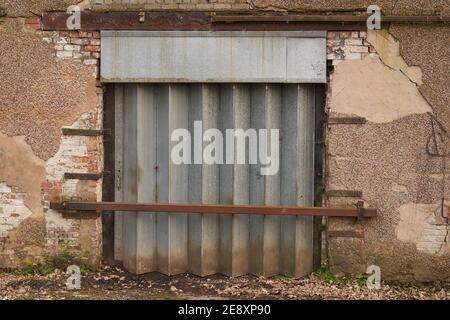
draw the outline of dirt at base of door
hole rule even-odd
[[[369,290],[361,279],[331,280],[328,275],[315,274],[303,279],[296,279],[277,277],[268,279],[251,276],[232,278],[218,275],[202,278],[188,274],[170,277],[157,273],[152,273],[139,276],[128,273],[120,269],[107,267],[97,272],[90,272],[82,277],[81,289],[74,291],[68,290],[65,285],[67,277],[65,273],[57,271],[47,275],[24,275],[17,272],[0,272],[0,300],[18,299],[25,300],[33,299],[56,300],[87,300],[94,299],[107,300],[112,299],[129,300],[208,299],[301,299],[305,300],[318,299],[348,300],[353,299],[431,299],[450,300],[450,284],[437,284],[419,287],[405,284],[383,284],[380,290]]]

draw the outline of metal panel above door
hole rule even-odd
[[[144,202],[249,205],[313,206],[314,194],[314,117],[316,85],[306,84],[116,84],[115,88],[116,104],[116,197],[119,201]],[[269,276],[281,274],[297,277],[309,274],[313,267],[313,232],[312,217],[287,217],[255,215],[219,215],[137,212],[116,214],[116,259],[122,261],[127,270],[138,274],[157,271],[170,275],[189,272],[202,276],[218,273],[234,276],[250,274]],[[172,143],[170,136],[175,129],[184,128],[192,132],[194,121],[203,121],[202,134],[211,127],[223,131],[227,129],[280,129],[280,166],[277,174],[263,176],[260,164],[174,164],[170,157]]]
[[[262,83],[326,83],[326,31],[232,32],[219,31],[215,32],[173,31],[105,31],[101,35],[102,40],[101,61],[101,78],[103,82],[141,83],[150,82],[156,83],[167,82],[173,83],[184,82],[218,83],[229,82]]]

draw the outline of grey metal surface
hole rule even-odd
[[[116,87],[116,178],[123,181],[116,190],[116,198],[124,201],[220,204],[289,205],[313,205],[314,106],[315,85],[279,84],[160,84],[120,85]],[[284,217],[253,215],[223,215],[144,213],[116,214],[116,259],[123,261],[125,268],[135,274],[157,271],[170,275],[189,272],[202,276],[218,273],[234,276],[250,273],[267,276],[279,274],[299,277],[312,272],[313,242],[312,217]],[[171,142],[171,133],[178,128],[188,128],[194,140],[194,121],[203,121],[203,133],[209,128],[217,128],[224,133],[224,147],[226,142],[225,129],[280,129],[280,169],[277,175],[262,176],[260,164],[201,164],[202,146],[192,147],[192,161],[196,153],[198,164],[176,165],[170,159],[171,148],[177,142]],[[210,143],[203,141],[203,148]],[[247,145],[246,153],[249,160]]]
[[[124,122],[123,115],[124,115],[123,108],[124,108],[123,85],[116,85],[114,91],[115,95],[114,99],[115,107],[115,168],[115,201],[123,201],[123,188],[122,184],[123,178],[123,140],[124,136],[123,129]],[[121,261],[122,259],[122,252],[123,218],[123,214],[120,212],[115,212],[114,227],[114,255],[116,260]]]
[[[325,33],[316,31],[304,32],[293,31],[275,32],[195,32],[169,31],[153,32],[135,31],[131,32],[121,31],[110,32],[104,31],[102,35],[101,79],[105,82],[116,82],[138,83],[149,82],[156,83],[199,82],[204,83],[208,82],[283,83],[326,83],[326,42]]]

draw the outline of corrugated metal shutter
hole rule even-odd
[[[116,201],[224,204],[283,205],[313,205],[314,171],[314,128],[315,84],[115,84],[116,132]],[[186,272],[203,276],[216,273],[237,276],[249,273],[267,276],[281,274],[298,277],[312,272],[313,236],[312,218],[247,215],[219,215],[144,213],[116,213],[115,257],[123,262],[126,269],[137,274],[156,271],[171,275]],[[191,130],[195,120],[203,120],[203,130],[210,128],[228,129],[235,128],[280,128],[280,171],[276,176],[261,176],[259,165],[175,165],[170,161],[171,133],[174,129],[185,128]]]

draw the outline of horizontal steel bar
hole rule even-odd
[[[123,12],[119,11],[111,12],[101,12],[81,11],[82,31],[117,30],[206,30],[210,29],[210,14],[205,12],[145,12],[145,21],[141,21],[140,12]],[[48,12],[43,14],[42,21],[43,30],[68,30],[66,21],[71,16],[65,12]]]
[[[329,30],[364,30],[366,26],[367,15],[300,15],[294,14],[282,15],[252,14],[230,15],[204,11],[195,11],[145,12],[145,18],[142,22],[140,12],[126,11],[102,12],[82,11],[82,30],[87,31],[112,30],[201,30],[205,31],[214,30]],[[382,16],[382,22],[413,23],[433,23],[450,22],[450,16]],[[65,12],[47,12],[42,15],[42,24],[43,30],[68,30],[66,22],[70,15]]]
[[[73,211],[130,211],[176,213],[193,213],[216,214],[244,214],[267,215],[307,216],[323,216],[346,217],[357,217],[357,208],[339,208],[317,207],[295,207],[273,206],[226,205],[184,204],[150,203],[112,202],[52,202],[49,207],[54,210]],[[364,209],[364,217],[375,217],[377,214],[377,209]]]
[[[212,15],[212,22],[365,22],[368,20],[368,15]],[[394,22],[417,23],[427,23],[446,22],[450,22],[450,16],[381,16],[381,22]]]

